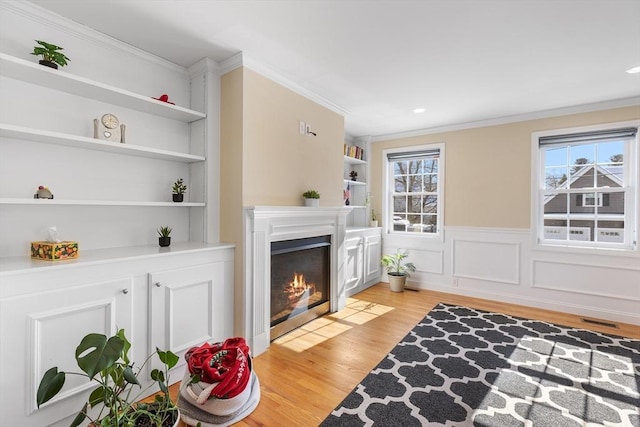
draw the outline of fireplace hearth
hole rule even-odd
[[[277,338],[311,320],[329,312],[331,235],[281,241],[271,243],[271,285],[270,340]]]

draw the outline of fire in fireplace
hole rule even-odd
[[[274,339],[329,311],[330,267],[330,256],[331,236],[321,236],[316,237],[275,242],[271,244],[271,327],[270,340]]]

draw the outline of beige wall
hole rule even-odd
[[[257,205],[288,206],[299,206],[303,204],[302,193],[308,189],[315,189],[321,193],[320,206],[342,206],[344,123],[343,117],[249,69],[242,67],[225,74],[221,79],[221,165],[220,172],[221,194],[221,241],[236,244],[235,259],[235,322],[234,327],[237,334],[241,334],[244,293],[243,220],[243,207]],[[299,120],[310,124],[318,136],[299,135]]]
[[[640,107],[628,107],[610,110],[578,114],[499,125],[377,142],[372,144],[371,167],[371,180],[374,209],[382,214],[382,150],[392,148],[438,143],[445,143],[445,226],[530,228],[531,174],[531,132],[636,119],[640,118]]]

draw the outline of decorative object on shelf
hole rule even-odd
[[[170,104],[174,105],[176,104],[170,101],[169,100],[169,96],[166,94],[162,94],[160,97],[156,98],[157,97],[153,97],[151,98],[157,100]]]
[[[172,189],[172,193],[173,202],[183,202],[184,196],[185,191],[186,193],[187,187],[187,186],[182,178],[178,178],[174,183]]]
[[[391,292],[403,292],[407,278],[411,276],[409,272],[415,272],[416,268],[413,263],[407,263],[403,261],[408,257],[408,252],[404,252],[399,250],[394,254],[385,254],[381,260],[381,264],[387,271]]]
[[[34,40],[41,46],[35,46],[31,55],[42,56],[42,60],[39,60],[39,64],[46,66],[51,68],[58,69],[58,65],[62,67],[67,65],[67,61],[71,60],[60,51],[64,48],[39,40]]]
[[[99,119],[94,119],[94,139],[100,139],[114,142],[125,143],[125,133],[126,127],[124,124],[120,124],[118,117],[111,113],[106,113]]]
[[[38,187],[38,189],[34,195],[35,200],[36,199],[54,199],[54,197],[50,190],[46,187],[42,185]]]
[[[349,175],[352,181],[357,181],[358,173],[355,171],[351,171]]]
[[[371,209],[371,213],[370,226],[371,227],[375,228],[378,227],[378,223],[377,218],[373,209]]]
[[[319,207],[319,204],[320,194],[318,191],[314,190],[308,190],[303,193],[303,196],[305,200],[305,206],[310,207]]]
[[[164,247],[168,247],[171,243],[171,239],[170,235],[173,229],[167,226],[163,226],[156,230],[158,231],[159,237],[159,246]]]
[[[177,426],[180,418],[178,408],[169,395],[169,370],[177,364],[179,357],[170,351],[162,351],[157,348],[140,366],[136,366],[129,358],[130,343],[126,338],[124,329],[120,329],[114,336],[108,338],[104,334],[90,333],[85,336],[75,350],[75,359],[82,372],[68,372],[68,374],[82,376],[96,383],[97,387],[92,391],[82,409],[71,423],[71,427],[79,426],[87,417],[93,425],[125,426]],[[67,372],[58,371],[58,367],[53,367],[46,371],[38,387],[36,402],[38,407],[57,395],[63,387]],[[147,365],[155,354],[163,365],[162,369],[152,369],[150,375],[161,391],[155,396],[153,403],[136,403],[144,397],[149,388],[142,389],[138,377],[148,372]],[[99,405],[103,405],[97,415],[88,415],[88,409]],[[141,389],[138,393],[133,392],[136,385]]]
[[[206,342],[200,346],[190,348],[185,355],[187,366],[180,389],[177,403],[183,422],[191,426],[199,426],[230,425],[236,423],[251,413],[259,403],[260,397],[260,389],[258,379],[252,368],[252,362],[249,348],[244,338],[240,337],[234,337],[221,342],[210,344]]]
[[[343,189],[343,198],[346,206],[349,206],[350,204],[350,183],[347,183],[347,187],[344,191]]]
[[[35,259],[51,261],[65,260],[70,259],[77,258],[79,253],[77,241],[62,241],[58,236],[57,227],[53,226],[48,228],[48,235],[46,241],[41,241],[31,242],[31,258]]]

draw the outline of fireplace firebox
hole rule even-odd
[[[330,273],[331,235],[299,239],[271,242],[271,293],[270,340],[273,340],[330,311]]]

